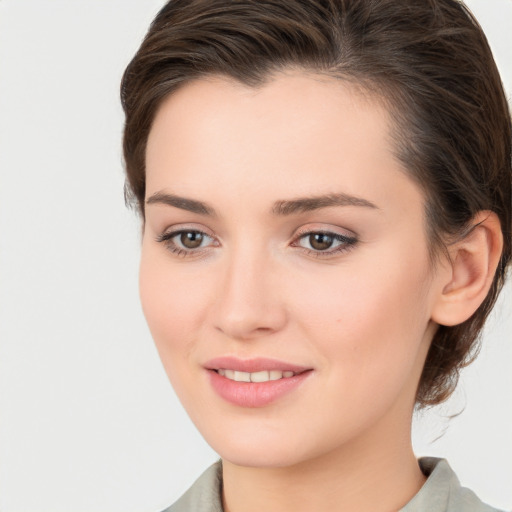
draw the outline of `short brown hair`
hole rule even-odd
[[[146,143],[156,111],[165,98],[183,84],[208,75],[223,75],[252,87],[263,86],[274,73],[287,68],[297,68],[352,82],[384,99],[394,119],[396,155],[425,192],[427,228],[432,248],[441,248],[446,240],[464,234],[477,211],[492,210],[499,216],[504,236],[503,253],[489,294],[474,315],[462,324],[453,327],[439,326],[431,345],[420,381],[416,399],[419,406],[433,405],[445,400],[455,387],[460,369],[471,361],[477,352],[479,334],[503,284],[511,257],[511,121],[504,90],[486,38],[478,23],[461,1],[451,0],[172,0],[161,9],[136,55],[127,67],[122,81],[121,96],[125,113],[124,150],[127,178],[126,195],[134,200],[144,218]]]

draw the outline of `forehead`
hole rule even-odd
[[[394,156],[389,114],[379,97],[363,92],[349,82],[300,72],[277,74],[260,87],[253,88],[222,77],[209,77],[188,83],[167,98],[158,111],[149,136],[146,155],[147,181],[147,197],[164,189],[187,197],[218,197],[220,202],[232,196],[243,197],[253,203],[259,198],[267,201],[307,195],[340,192],[366,198],[376,204],[387,196],[399,194],[402,187],[412,185],[400,162]]]
[[[184,128],[187,121],[196,122],[194,116],[200,116],[203,123],[212,122],[214,117],[220,124],[223,120],[232,122],[236,116],[244,124],[251,123],[256,127],[256,122],[266,120],[268,124],[261,126],[268,131],[279,128],[269,123],[279,120],[287,124],[288,132],[294,127],[307,126],[307,120],[312,122],[339,114],[345,116],[355,109],[359,111],[361,120],[365,117],[379,122],[386,131],[390,118],[381,96],[371,92],[359,84],[310,72],[289,70],[275,73],[267,78],[264,82],[256,87],[249,86],[229,77],[213,75],[186,82],[164,100],[158,109],[152,127],[161,125],[160,118],[171,115],[179,116],[180,127]],[[295,126],[290,125],[289,121],[299,121]]]

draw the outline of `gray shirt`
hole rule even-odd
[[[455,474],[445,459],[440,459],[431,457],[419,458],[419,463],[423,472],[428,478],[418,493],[398,512],[501,512],[485,504],[470,490],[461,486]],[[196,481],[186,493],[174,504],[162,512],[223,512],[221,495],[222,489],[222,466],[220,460],[207,469]]]

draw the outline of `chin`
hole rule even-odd
[[[236,434],[227,438],[205,439],[214,450],[219,454],[222,459],[239,466],[248,467],[276,468],[293,466],[307,459],[307,455],[301,448],[296,441],[289,439],[289,443],[283,442],[284,437],[280,436],[274,439],[268,437],[254,436],[249,435],[236,437]],[[300,443],[303,447],[305,443]]]
[[[303,461],[297,458],[297,454],[277,452],[279,453],[263,453],[267,450],[253,450],[227,450],[220,454],[221,458],[237,466],[259,468],[280,468],[293,466]]]

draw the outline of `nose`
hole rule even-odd
[[[233,339],[245,340],[252,339],[271,334],[283,329],[287,321],[287,314],[284,299],[283,290],[279,285],[279,270],[277,265],[272,263],[271,259],[268,255],[258,254],[253,251],[238,251],[237,255],[233,253],[226,261],[223,269],[219,276],[219,294],[216,298],[214,312],[214,321],[216,329]]]

